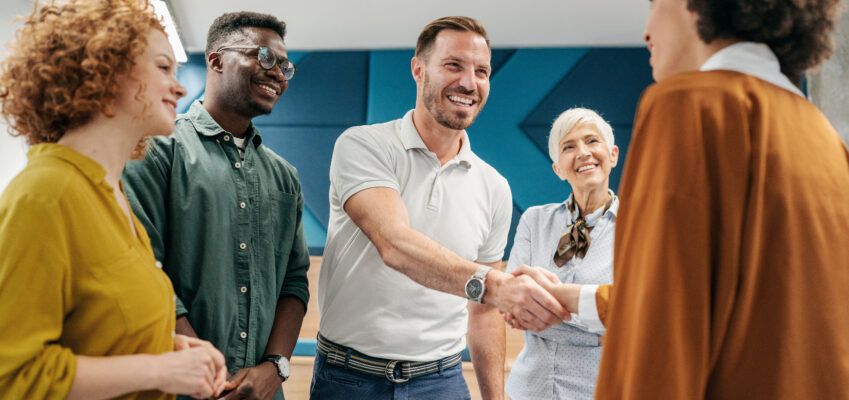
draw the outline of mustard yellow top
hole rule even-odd
[[[134,215],[133,220],[138,236],[131,232],[124,214],[115,200],[112,187],[104,180],[106,171],[100,164],[66,147],[56,144],[40,144],[30,148],[28,165],[10,184],[0,198],[0,399],[65,399],[76,373],[75,355],[100,356],[166,352],[172,350],[175,319],[174,293],[170,281],[157,265],[145,230]],[[174,397],[160,392],[143,392],[120,397],[124,399],[169,399]]]

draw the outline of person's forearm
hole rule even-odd
[[[301,300],[294,296],[282,296],[277,303],[275,317],[265,352],[267,354],[278,354],[290,359],[299,335],[306,309],[304,304]]]
[[[98,357],[76,356],[77,363],[76,374],[67,398],[71,400],[80,399],[93,400],[114,398],[124,394],[148,390],[156,388],[155,375],[156,369],[151,355],[140,354],[136,355]]]
[[[573,313],[579,313],[579,300],[581,285],[575,284],[560,284],[553,287],[552,293],[557,300],[568,310]]]
[[[470,304],[469,329],[467,339],[481,395],[483,399],[503,399],[505,358],[505,330],[503,321],[497,309],[486,305]]]
[[[465,297],[464,288],[465,283],[477,270],[479,264],[466,260],[447,249],[425,235],[410,228],[406,227],[382,232],[381,236],[387,240],[378,247],[383,262],[390,267],[399,271],[423,286],[458,296]]]
[[[175,333],[191,337],[199,338],[197,334],[191,325],[187,318],[187,315],[182,315],[176,319]]]

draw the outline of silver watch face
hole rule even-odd
[[[290,375],[290,369],[288,360],[285,358],[281,358],[278,362],[274,363],[277,365],[279,375],[285,379],[287,379]]]
[[[479,299],[483,293],[484,288],[483,281],[477,278],[473,278],[468,281],[465,288],[466,294],[468,298],[473,299]]]

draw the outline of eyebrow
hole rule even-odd
[[[442,59],[443,62],[446,61],[469,62],[466,59],[451,55],[448,56]],[[491,68],[491,65],[487,64],[483,64],[478,67],[482,67],[488,70],[492,69]]]
[[[600,138],[601,136],[600,134],[593,131],[593,132],[585,134],[577,138],[572,138],[563,140],[561,144],[565,144],[573,142],[591,137],[595,137]]]
[[[176,60],[172,54],[164,53],[165,52],[156,54],[156,56],[162,56],[166,58],[172,63],[176,64]]]

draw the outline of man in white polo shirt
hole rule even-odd
[[[336,142],[330,172],[330,225],[319,281],[320,333],[311,394],[313,399],[465,399],[470,397],[460,367],[460,353],[465,347],[465,331],[483,398],[503,399],[505,330],[498,310],[517,313],[522,321],[542,329],[549,323],[568,318],[568,313],[554,298],[527,276],[514,277],[501,271],[503,253],[511,220],[512,202],[508,183],[499,173],[472,152],[466,131],[485,104],[489,92],[490,50],[485,28],[477,21],[466,17],[443,17],[428,24],[420,34],[410,67],[417,86],[416,107],[400,119],[381,124],[349,128]]]

